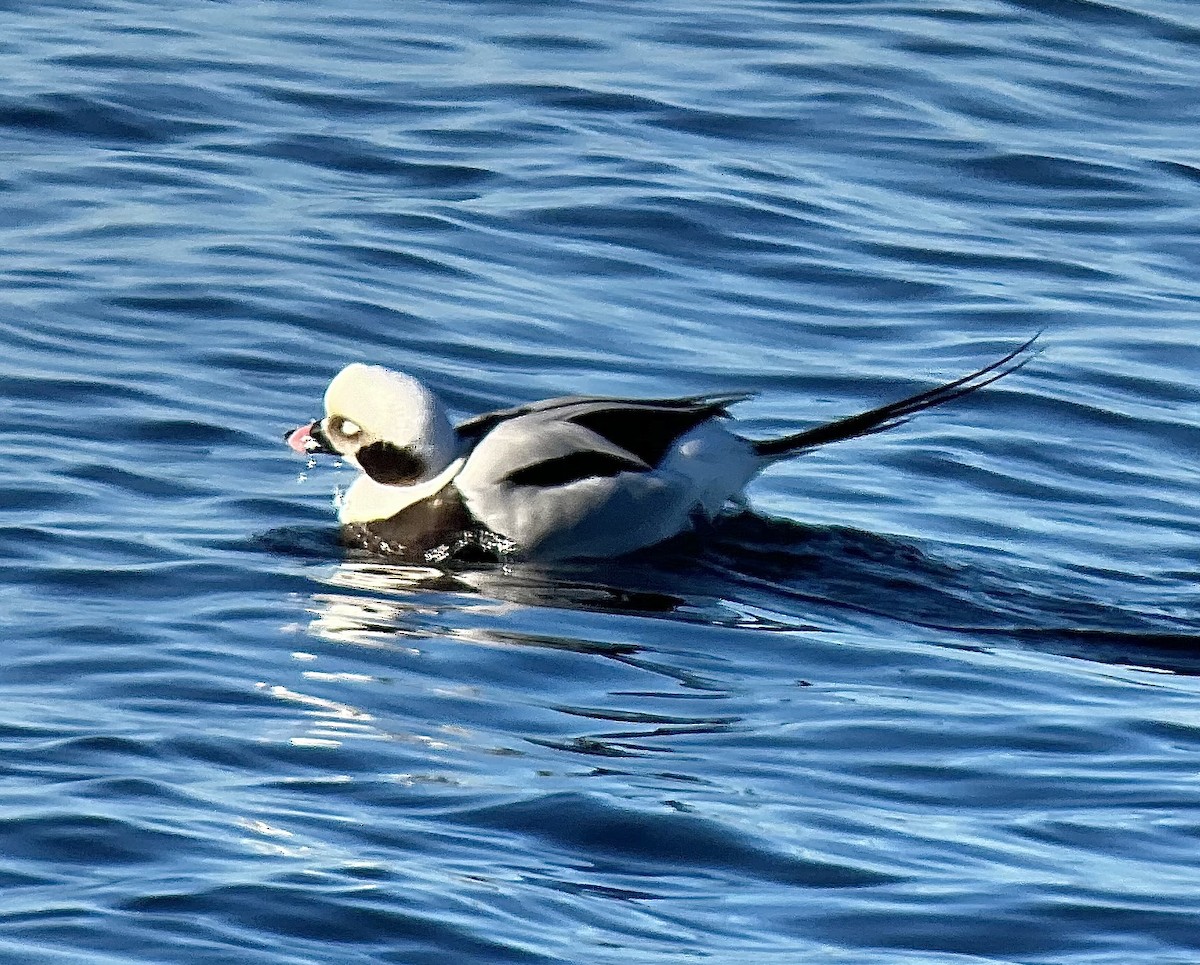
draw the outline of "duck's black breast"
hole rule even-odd
[[[469,511],[457,487],[451,482],[436,494],[412,504],[387,519],[349,525],[344,530],[345,541],[351,546],[416,562],[443,561],[450,559],[473,562],[495,557],[495,552],[482,549],[495,541],[484,538],[493,535]]]

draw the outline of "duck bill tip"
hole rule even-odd
[[[284,433],[284,440],[289,447],[298,454],[307,455],[319,446],[317,440],[313,438],[312,432],[316,423],[309,423]]]

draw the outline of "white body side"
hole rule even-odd
[[[576,426],[520,419],[499,425],[480,442],[454,480],[470,512],[492,531],[512,539],[530,558],[545,559],[618,556],[665,540],[691,529],[695,515],[713,518],[764,465],[748,443],[714,420],[706,421],[677,440],[655,469],[586,479],[557,486],[517,486],[503,480],[506,472],[496,470],[518,452],[552,452],[558,449],[554,436],[559,430],[577,432]],[[536,428],[538,439],[530,439],[529,432]]]

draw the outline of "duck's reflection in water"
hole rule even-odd
[[[548,572],[524,565],[450,571],[435,567],[361,560],[344,562],[322,574],[323,588],[311,596],[309,633],[325,642],[355,647],[356,656],[300,652],[294,657],[314,665],[302,673],[315,691],[322,682],[344,685],[374,681],[422,692],[420,699],[474,705],[468,716],[481,717],[480,703],[494,706],[493,719],[528,717],[537,725],[507,739],[584,754],[614,758],[670,752],[674,736],[722,732],[738,724],[739,715],[710,713],[729,696],[725,657],[688,644],[695,627],[766,628],[766,618],[715,599],[688,599],[655,589],[600,583],[595,570]],[[300,703],[319,726],[304,736],[308,743],[339,741],[350,735],[446,745],[463,739],[471,727],[466,718],[434,725],[436,735],[384,733],[377,719],[384,711],[369,712],[342,699],[300,694],[297,688],[276,688],[276,696]],[[447,649],[447,643],[513,651],[500,659]],[[335,660],[342,666],[332,672],[318,666]],[[584,720],[597,725],[584,734],[578,731]]]

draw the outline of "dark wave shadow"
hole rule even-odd
[[[1093,598],[1074,585],[1013,566],[1004,570],[977,560],[959,561],[895,538],[842,527],[813,527],[745,512],[725,521],[716,539],[708,543],[695,563],[736,585],[745,594],[758,594],[811,607],[812,619],[827,608],[896,620],[954,641],[956,645],[993,646],[1002,641],[1072,657],[1191,675],[1200,674],[1200,637],[1194,621]]]

